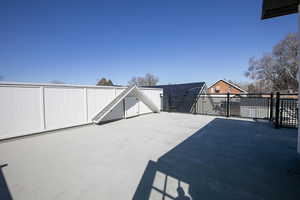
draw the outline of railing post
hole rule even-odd
[[[171,104],[171,97],[172,96],[168,95],[168,101],[167,112],[171,112],[171,108],[170,110]],[[174,97],[173,96],[173,98],[174,98]]]
[[[196,95],[194,95],[193,106],[193,114],[197,114],[198,103],[199,97],[198,95],[200,94]]]
[[[83,99],[84,103],[84,115],[86,116],[84,116],[87,124],[89,120],[88,113],[88,99],[87,92],[87,88],[83,88],[83,93],[84,99],[83,97],[84,101]]]
[[[270,114],[269,119],[270,121],[273,120],[273,100],[274,96],[273,93],[271,93],[270,98]]]
[[[283,123],[283,108],[285,108],[286,107],[285,102],[286,101],[283,101],[281,102],[282,106],[281,104],[281,109],[279,111],[280,115],[279,113],[280,118],[279,121],[279,125],[282,126],[283,125],[282,121]]]
[[[164,98],[164,97],[162,93],[160,95],[161,104],[160,111],[165,111],[164,105],[165,107],[164,103],[165,105]]]
[[[275,112],[275,128],[279,128],[279,119],[280,111],[279,113],[280,109],[280,93],[278,92],[276,92],[276,97]]]
[[[125,120],[126,118],[126,106],[125,99],[122,100],[123,112],[123,116]]]
[[[227,102],[226,111],[226,117],[229,117],[230,115],[230,93],[227,93],[227,100],[226,104]]]
[[[45,90],[44,86],[41,86],[40,89],[40,110],[41,122],[41,126],[42,130],[46,130],[47,126],[46,128],[45,108]]]

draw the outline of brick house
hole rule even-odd
[[[224,80],[220,80],[212,84],[208,89],[208,94],[223,94],[227,93],[238,94],[243,94],[247,93],[247,91],[232,83],[228,82]]]

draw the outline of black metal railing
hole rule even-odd
[[[228,93],[226,94],[204,94],[198,95],[190,94],[182,96],[164,96],[164,107],[162,111],[199,114],[206,115],[212,115],[230,117],[234,117],[258,119],[263,119],[272,121],[276,127],[298,127],[298,94],[282,94],[278,93],[274,94],[273,93],[263,94],[234,94]]]
[[[297,95],[285,94],[276,93],[275,112],[275,120],[273,120],[276,128],[283,127],[292,127],[290,128],[298,127],[298,97]]]

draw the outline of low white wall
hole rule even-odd
[[[45,122],[45,128],[48,129],[57,129],[57,128],[73,126],[80,124],[84,124],[86,122],[85,119],[85,107],[84,88],[61,88],[55,87],[57,88],[44,88],[44,92]]]
[[[87,91],[87,95],[88,113],[88,122],[92,122],[92,119],[96,114],[116,97],[116,89],[104,88],[88,88]]]
[[[17,133],[22,134],[33,131],[31,132],[39,131],[43,129],[42,113],[41,98],[41,93],[40,88],[32,87],[0,87],[0,136],[13,134]]]
[[[91,123],[94,116],[126,88],[125,87],[99,86],[86,86],[68,85],[46,84],[9,83],[0,83],[0,139],[8,138],[18,136],[56,129]],[[141,91],[153,101],[157,107],[161,107],[160,95],[163,90],[154,88],[141,88]],[[124,117],[124,112],[123,103],[120,103],[113,111],[106,116],[104,120],[110,120],[119,119]],[[140,110],[140,114],[148,113],[152,111],[141,102],[139,102]]]

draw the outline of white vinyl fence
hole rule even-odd
[[[0,139],[24,135],[63,128],[91,123],[92,118],[119,94],[126,88],[124,87],[102,86],[82,86],[68,85],[46,84],[3,83],[0,83]],[[156,106],[161,107],[161,97],[162,90],[154,88],[141,88],[141,91],[146,95],[154,102]],[[120,103],[104,120],[111,120],[124,118],[124,112],[123,103]],[[152,112],[149,108],[141,102],[137,100],[138,114],[142,114]]]

